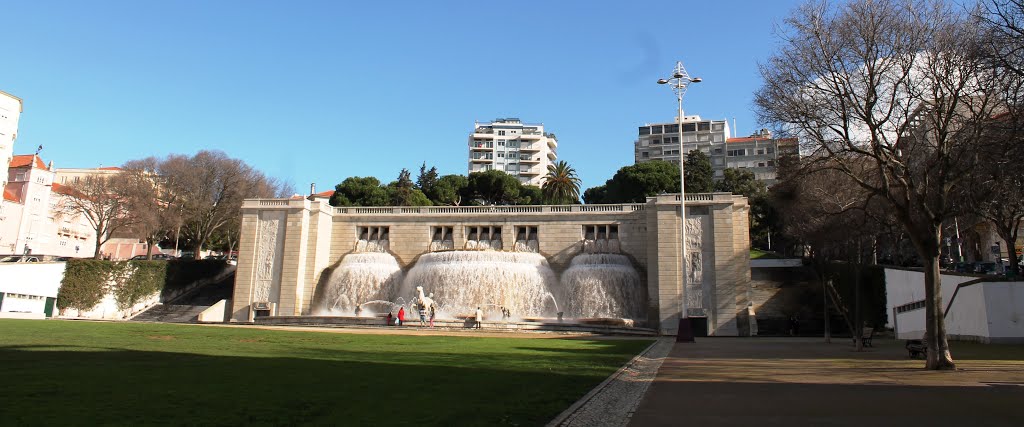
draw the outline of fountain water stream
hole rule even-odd
[[[580,318],[612,318],[643,319],[645,315],[645,293],[640,276],[629,259],[625,255],[603,253],[595,254],[584,253],[573,258],[568,269],[562,274],[561,283],[565,293],[565,308],[567,317]]]
[[[335,314],[354,314],[356,305],[361,303],[373,301],[389,301],[395,298],[402,281],[403,273],[397,261],[391,254],[384,252],[369,252],[365,253],[353,253],[345,256],[329,277],[325,288],[319,290],[315,304],[315,310]]]
[[[421,286],[433,294],[440,307],[438,316],[448,317],[472,314],[476,308],[491,304],[507,307],[516,316],[554,316],[556,308],[549,298],[557,283],[555,276],[546,259],[541,254],[524,252],[471,251],[449,251],[423,254],[407,275],[402,287],[401,295],[415,295],[415,286]]]

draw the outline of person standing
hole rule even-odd
[[[436,306],[432,305],[429,308],[429,327],[432,328],[434,327],[434,321],[436,314],[435,307]]]
[[[423,327],[423,326],[427,326],[426,320],[427,314],[427,310],[426,306],[422,305],[419,305],[418,308],[420,322],[420,326]]]
[[[393,317],[392,313],[389,311],[386,318],[386,324],[387,326],[391,326],[392,325]]]
[[[395,325],[400,326],[404,324],[405,316],[405,312],[404,307],[401,307],[397,315],[397,321]]]
[[[483,313],[480,307],[477,307],[477,308],[475,312],[475,328],[480,329],[482,328],[482,325]]]

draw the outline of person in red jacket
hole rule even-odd
[[[405,318],[405,312],[404,307],[401,307],[397,315],[398,319],[398,324],[399,326],[403,324],[404,324]]]

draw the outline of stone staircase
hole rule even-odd
[[[159,304],[156,304],[133,318],[132,321],[147,322],[186,323],[190,323],[196,321],[198,315],[210,305]]]
[[[230,274],[217,282],[206,284],[182,297],[172,300],[170,304],[160,303],[154,305],[133,317],[131,321],[148,322],[187,323],[196,322],[199,314],[222,299],[229,299],[232,295],[234,283],[234,274]]]

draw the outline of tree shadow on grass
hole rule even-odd
[[[74,349],[70,346],[0,347],[0,362],[5,368],[4,382],[10,386],[0,391],[3,423],[44,425],[69,424],[170,425],[195,424],[244,425],[371,425],[543,425],[604,379],[603,375],[520,369],[503,369],[501,358],[465,366],[453,366],[448,359],[422,359],[413,364],[382,355],[380,361],[343,359],[366,359],[366,353],[352,354],[324,349],[298,350],[307,355],[320,352],[323,358],[222,356],[115,349]]]

